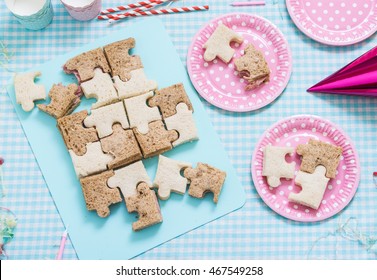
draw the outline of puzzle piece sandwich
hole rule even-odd
[[[203,163],[199,163],[197,168],[193,169],[191,164],[160,155],[176,147],[199,139],[194,114],[194,109],[182,83],[178,83],[158,90],[157,82],[147,79],[140,56],[128,54],[136,42],[132,37],[78,55],[68,60],[63,67],[65,72],[76,76],[78,84],[63,85],[59,84],[53,85],[49,93],[50,104],[38,104],[39,109],[57,119],[57,126],[72,161],[74,171],[80,183],[87,210],[96,212],[99,217],[104,218],[111,215],[111,205],[124,201],[128,212],[138,212],[138,221],[132,224],[132,230],[138,231],[163,221],[162,213],[157,198],[168,200],[172,192],[184,195],[187,189],[190,196],[202,199],[206,192],[214,193],[214,202],[217,203],[226,176],[225,172]],[[34,106],[33,100],[46,98],[41,85],[35,86],[37,94],[31,95],[20,90],[21,80],[33,85],[35,76],[41,74],[37,72],[15,77],[19,100],[24,109],[31,110]],[[159,155],[157,170],[153,185],[141,160]],[[73,112],[80,103],[82,94],[87,98],[95,98],[90,111],[84,110]]]
[[[297,154],[302,156],[302,161],[297,175],[295,177],[295,162],[287,163],[284,157],[288,154],[293,155],[294,149],[290,147],[286,147],[266,146],[263,151],[263,170],[262,175],[266,177],[269,186],[275,188],[281,184],[280,178],[291,179],[295,178],[294,182],[303,189],[298,193],[289,192],[288,200],[314,209],[318,209],[325,193],[329,180],[336,177],[336,172],[342,153],[342,148],[318,140],[310,139],[307,144],[298,145],[296,149]]]

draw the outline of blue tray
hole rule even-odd
[[[69,58],[81,53],[113,42],[131,37],[136,38],[136,46],[133,52],[141,56],[147,77],[157,81],[160,89],[182,81],[194,108],[194,115],[198,129],[200,141],[184,144],[166,153],[166,156],[179,160],[190,162],[195,166],[197,162],[206,162],[227,172],[227,177],[217,205],[212,202],[213,195],[207,194],[203,200],[190,197],[187,193],[183,196],[173,193],[168,201],[160,201],[164,222],[139,232],[132,232],[131,224],[136,220],[136,214],[128,213],[124,203],[120,203],[111,207],[111,215],[104,219],[97,216],[96,212],[87,211],[80,184],[76,177],[70,157],[56,125],[56,120],[37,109],[27,113],[16,103],[13,84],[8,85],[8,92],[29,142],[54,200],[65,225],[69,227],[69,235],[79,259],[129,259],[173,238],[242,207],[245,202],[245,193],[211,123],[172,43],[161,22],[157,19],[150,19],[140,22],[55,59],[33,69],[41,71],[42,75],[36,83],[45,85],[46,89],[51,88],[52,84],[61,82],[65,84],[76,82],[75,76],[63,73],[62,66]],[[152,181],[153,181],[157,165],[157,158],[143,160]],[[94,101],[83,98],[83,102],[75,111],[88,110]]]

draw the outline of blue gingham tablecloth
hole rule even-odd
[[[164,23],[183,62],[185,63],[187,51],[192,38],[201,26],[216,16],[237,11],[257,14],[271,20],[285,34],[293,54],[293,73],[287,89],[274,103],[256,112],[242,113],[232,113],[218,109],[203,101],[212,122],[246,191],[247,201],[243,208],[224,217],[174,239],[137,257],[137,259],[304,259],[308,258],[321,259],[376,259],[376,255],[365,250],[359,243],[341,239],[330,234],[338,228],[339,223],[356,216],[360,232],[377,236],[377,189],[373,182],[372,174],[377,168],[376,130],[377,122],[377,99],[369,98],[306,93],[307,88],[376,45],[376,35],[356,45],[345,47],[329,47],[316,42],[302,34],[291,21],[283,0],[267,0],[265,6],[236,8],[229,5],[233,0],[184,1],[184,5],[210,4],[210,11],[166,16],[159,17]],[[295,114],[316,114],[339,125],[353,140],[360,157],[361,177],[359,188],[354,199],[344,211],[332,218],[321,222],[309,224],[290,221],[277,215],[264,204],[253,186],[250,169],[250,162],[254,147],[263,132],[276,121]],[[0,156],[5,157],[4,180],[7,191],[6,196],[0,199],[0,205],[13,209],[19,220],[14,240],[5,246],[10,259],[55,259],[64,226],[7,94],[4,88],[12,73],[0,68],[1,93],[0,98]],[[8,66],[9,71],[24,71],[111,32],[124,28],[141,19],[132,19],[108,28],[106,23],[95,20],[88,22],[79,22],[72,19],[58,0],[52,0],[55,14],[52,24],[42,31],[26,31],[8,11],[2,0],[0,4],[0,40],[15,54]],[[64,259],[77,259],[76,252],[69,241],[64,252]],[[123,3],[119,1],[103,1],[103,8]],[[314,241],[326,234],[330,237],[320,240],[308,255]],[[175,2],[174,6],[183,5]]]

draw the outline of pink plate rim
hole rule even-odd
[[[347,46],[356,44],[365,40],[374,34],[377,30],[377,26],[376,24],[375,28],[370,30],[370,32],[352,41],[347,42],[343,42],[329,41],[324,39],[320,37],[315,36],[311,34],[304,28],[303,27],[301,23],[293,14],[291,3],[292,0],[286,0],[286,6],[291,19],[299,30],[303,33],[308,37],[320,43],[331,46]]]
[[[227,13],[212,19],[203,25],[199,30],[193,37],[192,41],[188,49],[188,52],[186,60],[188,74],[192,84],[200,95],[203,98],[212,105],[221,109],[232,112],[248,112],[255,111],[264,107],[270,104],[280,96],[286,88],[290,80],[292,72],[292,62],[293,60],[291,51],[287,40],[284,35],[277,26],[267,19],[263,17],[254,14],[241,12],[235,12],[233,13]],[[268,102],[257,105],[252,108],[243,108],[245,109],[237,108],[230,108],[223,104],[214,104],[207,95],[202,93],[198,85],[194,82],[192,70],[190,56],[191,58],[193,48],[195,43],[195,39],[199,36],[210,23],[215,22],[227,17],[237,16],[237,15],[256,18],[269,24],[280,35],[287,47],[286,49],[288,54],[289,65],[286,77],[287,77],[282,86],[277,90],[281,91],[271,98]]]
[[[295,115],[288,117],[276,122],[266,129],[262,136],[260,138],[255,147],[252,158],[251,165],[252,181],[253,179],[254,186],[257,191],[259,196],[264,202],[268,207],[276,213],[290,220],[307,223],[318,222],[332,217],[340,212],[345,208],[346,208],[353,198],[358,188],[360,180],[360,163],[357,151],[353,142],[343,130],[339,126],[328,120],[318,116],[314,115],[306,114],[300,115]],[[320,120],[330,125],[339,131],[348,141],[350,146],[354,153],[355,161],[357,165],[357,174],[355,178],[355,183],[350,194],[347,199],[343,206],[338,208],[334,211],[320,217],[316,217],[312,219],[308,219],[304,217],[290,216],[285,213],[285,211],[280,211],[276,209],[269,200],[265,200],[263,195],[260,193],[259,184],[256,179],[257,177],[255,164],[254,166],[253,163],[258,152],[258,148],[262,143],[268,132],[284,123],[293,119],[299,119],[308,118],[308,119],[312,118],[315,119]]]

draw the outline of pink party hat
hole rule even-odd
[[[309,92],[316,92],[340,94],[367,96],[377,96],[377,47],[373,48],[344,67],[318,83],[307,90]]]

